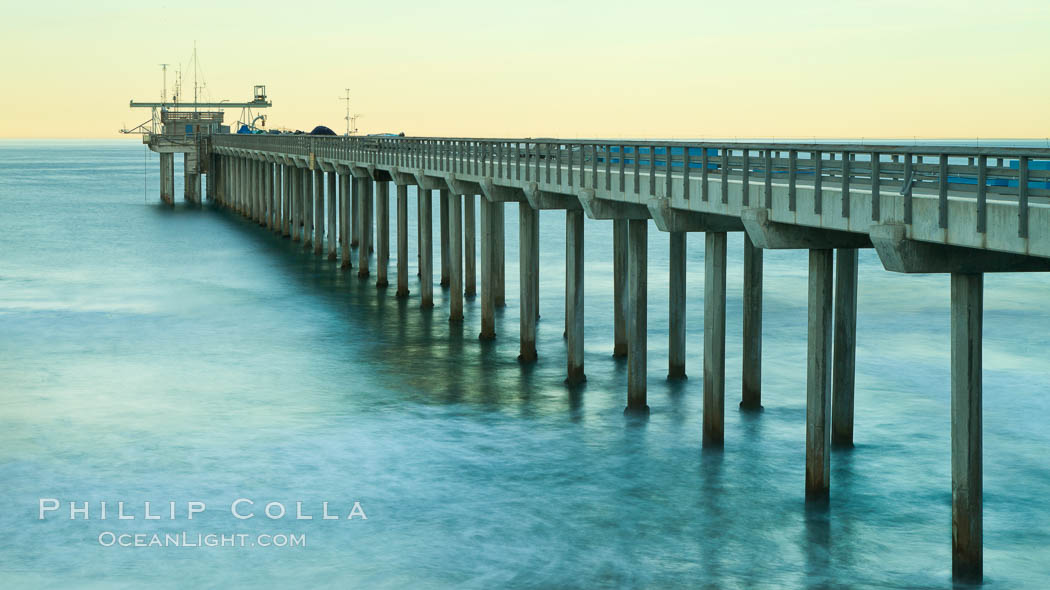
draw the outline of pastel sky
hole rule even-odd
[[[148,119],[149,111],[129,109],[128,100],[158,100],[162,90],[160,63],[169,62],[169,87],[181,63],[186,96],[192,96],[191,51],[196,40],[208,98],[248,100],[253,84],[265,84],[275,107],[269,110],[269,126],[308,130],[319,123],[343,131],[344,89],[349,87],[361,133],[405,131],[407,135],[697,138],[710,137],[980,137],[1041,138],[1050,136],[1050,0],[805,0],[519,1],[488,0],[247,2],[108,0],[104,2],[10,2],[0,12],[0,137],[111,138],[119,128]]]

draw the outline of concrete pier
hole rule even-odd
[[[951,425],[953,573],[960,582],[982,579],[981,319],[984,272],[1050,272],[1050,210],[1042,204],[1050,194],[1050,149],[916,145],[908,146],[857,145],[666,142],[654,146],[627,141],[373,137],[280,137],[216,134],[187,165],[199,202],[200,173],[206,173],[220,205],[322,250],[325,224],[320,171],[339,174],[339,197],[333,200],[332,176],[328,181],[328,258],[333,258],[336,223],[343,266],[349,266],[352,246],[358,246],[362,273],[368,275],[375,211],[378,285],[384,284],[389,253],[388,180],[397,185],[397,296],[408,296],[408,185],[418,186],[418,264],[422,308],[432,307],[435,280],[450,285],[450,321],[464,319],[477,278],[481,283],[481,339],[496,338],[496,310],[505,305],[505,203],[518,203],[520,249],[520,359],[536,359],[539,300],[539,210],[566,210],[565,336],[567,341],[567,383],[577,383],[584,378],[584,215],[596,222],[610,221],[613,233],[612,279],[614,356],[627,356],[627,413],[646,413],[647,236],[649,219],[670,237],[668,378],[684,377],[689,359],[686,334],[688,252],[686,232],[705,232],[702,440],[705,446],[724,446],[727,243],[726,232],[744,230],[741,409],[762,408],[763,249],[807,250],[809,259],[806,398],[805,487],[807,500],[829,497],[830,447],[853,445],[857,314],[858,248],[873,248],[886,270],[905,273],[951,273],[952,335]],[[432,200],[435,189],[442,192],[439,244],[442,270],[435,278]],[[173,195],[173,153],[161,153],[161,198],[170,204]],[[474,195],[480,194],[480,276],[476,278]],[[371,181],[380,182],[373,206]]]
[[[462,247],[463,223],[462,206],[463,196],[456,194],[451,194],[445,199],[449,206],[448,230],[449,236],[448,254],[449,260],[450,314],[450,322],[459,322],[463,321],[464,296],[463,291],[463,256]]]
[[[337,195],[337,183],[335,170],[326,173],[327,186],[326,190],[327,202],[327,259],[331,261],[337,260],[337,222],[338,218]]]
[[[686,315],[685,311],[686,295],[686,233],[679,231],[669,233],[669,310],[668,379],[680,379],[686,377]]]
[[[495,239],[494,232],[495,214],[494,210],[497,206],[502,208],[502,203],[493,203],[483,196],[480,201],[481,259],[481,328],[479,339],[488,340],[495,338],[495,298],[496,278],[495,257]]]
[[[532,361],[537,359],[536,336],[538,309],[539,237],[539,213],[527,202],[520,202],[519,207],[519,251],[520,287],[520,352],[518,357],[520,361]]]
[[[612,221],[613,227],[613,289],[614,311],[614,345],[613,356],[620,357],[627,356],[628,350],[628,332],[627,328],[628,296],[628,219],[616,219]]]
[[[433,258],[432,221],[432,190],[419,188],[419,211],[420,276],[421,298],[421,307],[426,308],[432,308],[434,304],[433,297]]]
[[[706,232],[705,241],[704,327],[702,444],[706,447],[721,447],[724,443],[725,362],[726,310],[727,234],[723,232]]]
[[[567,361],[567,383],[572,384],[580,383],[586,379],[584,369],[584,214],[582,210],[566,210],[566,313]]]
[[[390,234],[389,211],[389,193],[390,183],[386,181],[377,181],[375,198],[376,208],[376,259],[377,279],[376,286],[380,288],[388,287],[388,271],[390,248],[389,242]]]
[[[761,408],[762,338],[763,264],[763,251],[755,246],[750,237],[745,233],[744,238],[743,319],[742,392],[741,409],[756,410]]]
[[[960,581],[981,582],[983,575],[983,489],[982,440],[982,352],[983,330],[983,274],[952,273],[951,279],[951,420],[952,512],[952,558],[953,576]]]
[[[836,253],[835,283],[833,320],[834,324],[832,391],[832,426],[831,443],[837,447],[853,447],[856,332],[857,312],[858,249],[838,249]]]
[[[806,436],[806,499],[820,500],[828,498],[830,479],[830,426],[831,402],[830,387],[832,348],[832,324],[834,251],[830,249],[811,249],[809,253],[807,387]]]
[[[174,205],[174,153],[170,153],[160,152],[160,197],[163,202],[169,205]]]
[[[647,268],[648,219],[629,219],[628,224],[628,305],[627,321],[628,333],[627,341],[628,385],[626,414],[649,414],[649,408],[647,404]]]
[[[397,284],[396,297],[405,297],[409,296],[408,281],[408,228],[407,215],[408,203],[408,184],[399,183],[396,185],[397,229]]]
[[[463,249],[464,259],[464,296],[472,299],[476,294],[477,283],[476,272],[476,251],[475,244],[476,240],[475,195],[463,195],[463,217],[464,239]]]

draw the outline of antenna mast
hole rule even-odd
[[[194,103],[196,104],[199,98],[198,95],[197,64],[197,56],[196,41],[194,41],[193,52],[194,79]],[[194,112],[197,112],[197,108],[195,105]]]
[[[339,100],[345,101],[346,105],[346,115],[344,118],[346,122],[346,131],[345,135],[349,136],[351,132],[350,100],[350,88],[345,89],[346,95],[345,97],[340,97]],[[356,128],[354,131],[356,132]]]

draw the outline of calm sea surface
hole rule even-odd
[[[764,413],[739,413],[742,237],[730,236],[725,451],[704,453],[700,448],[703,258],[702,237],[689,236],[688,382],[667,382],[667,235],[649,233],[649,422],[625,421],[626,363],[612,358],[611,225],[586,222],[586,386],[570,392],[564,385],[564,217],[555,211],[541,213],[540,362],[526,368],[517,363],[517,215],[507,207],[507,307],[497,313],[497,341],[479,343],[480,299],[468,301],[463,325],[448,324],[448,292],[436,287],[436,308],[420,311],[416,278],[414,205],[410,206],[411,299],[404,300],[274,235],[227,212],[183,206],[179,164],[174,210],[157,204],[157,158],[136,142],[6,142],[0,143],[0,586],[9,588],[276,587],[793,587],[833,583],[892,588],[950,588],[949,282],[946,276],[907,276],[885,272],[872,250],[860,253],[855,450],[833,453],[830,507],[808,511],[804,503],[806,253],[770,250],[765,257]],[[1046,588],[1050,575],[1050,277],[1007,273],[986,277],[984,408],[985,572],[991,588]],[[305,534],[306,547],[106,547],[99,540],[106,533],[144,535]],[[358,501],[368,519],[322,520],[322,502],[343,518]],[[234,519],[229,505],[240,497],[254,501],[254,519]],[[89,502],[89,520],[69,520],[69,501]],[[281,502],[289,514],[274,521],[262,514],[268,502]],[[38,520],[40,498],[60,499],[61,508]],[[187,519],[187,502],[206,502],[207,511]],[[136,520],[115,519],[118,500]],[[163,519],[143,520],[146,500]],[[314,520],[295,520],[296,501]],[[108,520],[100,520],[100,501],[109,505]]]

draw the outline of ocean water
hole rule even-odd
[[[468,300],[463,324],[448,324],[448,292],[435,286],[436,308],[419,310],[413,202],[409,207],[410,298],[405,301],[304,249],[224,210],[185,207],[177,168],[175,209],[158,204],[157,158],[135,142],[30,142],[0,141],[0,586],[11,588],[273,587],[338,588],[770,587],[835,586],[902,588],[951,588],[948,277],[888,274],[871,250],[860,253],[855,449],[834,451],[829,506],[809,509],[804,502],[806,253],[770,250],[765,257],[763,413],[739,413],[742,237],[731,234],[729,251],[726,434],[724,451],[703,451],[700,446],[703,273],[703,238],[691,234],[688,244],[688,381],[667,381],[667,237],[649,231],[648,421],[625,420],[626,366],[612,352],[611,224],[586,221],[586,385],[571,390],[564,385],[564,217],[559,212],[541,212],[541,290],[537,364],[517,363],[517,218],[507,210],[507,307],[498,311],[496,341],[479,342],[480,299]],[[1050,580],[1050,310],[1046,275],[1005,274],[986,277],[984,363],[984,526],[986,587],[1043,589]],[[246,546],[106,546],[112,535],[183,535],[192,540],[207,535],[245,535]],[[263,547],[260,535],[303,535],[305,546]],[[70,519],[69,502],[89,502],[88,518]],[[267,519],[263,508],[274,501],[288,509],[284,519]],[[61,505],[39,518],[42,498]],[[203,502],[207,509],[189,519],[190,502]],[[367,518],[346,519],[356,501]],[[341,519],[322,520],[323,501]],[[133,521],[114,517],[120,500]],[[144,519],[147,500],[161,519]],[[295,519],[296,502],[312,517]]]

